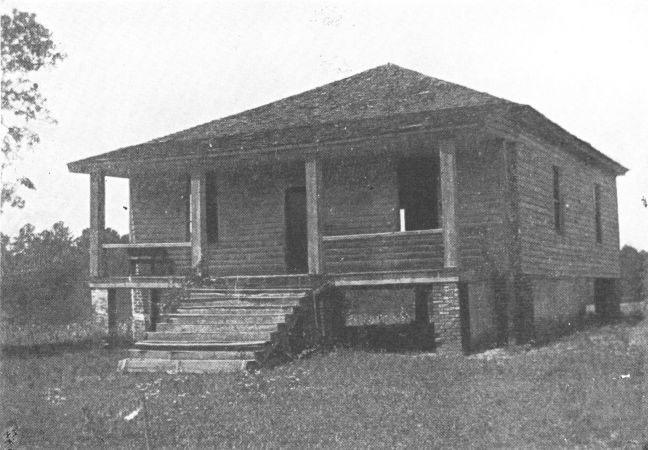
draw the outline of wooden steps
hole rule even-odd
[[[229,360],[225,359],[213,360],[191,359],[164,359],[142,358],[130,358],[120,361],[120,370],[127,372],[161,372],[184,373],[221,373],[236,372],[250,369],[257,367],[258,363],[254,360],[235,359]]]
[[[209,373],[245,370],[260,367],[276,355],[289,352],[288,343],[291,338],[290,332],[301,308],[312,304],[312,296],[320,281],[312,282],[308,276],[262,277],[226,277],[206,281],[203,285],[189,288],[179,300],[174,311],[161,315],[153,331],[146,332],[143,340],[136,342],[127,359],[120,361],[120,368],[126,372],[176,372]]]

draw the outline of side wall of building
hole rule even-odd
[[[519,198],[520,244],[520,272],[528,288],[535,339],[542,340],[554,334],[557,328],[569,328],[577,324],[584,314],[586,304],[594,301],[594,279],[599,278],[619,278],[619,246],[616,178],[614,174],[606,171],[562,149],[540,143],[530,138],[524,138],[517,143],[517,174]],[[556,231],[554,223],[554,167],[558,169],[563,219],[562,231]],[[597,242],[595,216],[595,188],[598,184],[600,188],[600,211],[602,234],[602,242]]]

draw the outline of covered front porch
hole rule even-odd
[[[248,160],[226,159],[174,167],[164,164],[108,170],[91,170],[91,244],[90,273],[93,281],[109,282],[113,277],[172,276],[210,276],[308,274],[325,274],[341,278],[366,274],[368,282],[375,282],[382,272],[392,281],[399,271],[407,281],[425,272],[457,268],[455,140],[444,135],[415,136],[383,139],[378,150],[374,141],[306,149],[293,157],[279,156]],[[105,175],[126,176],[130,182],[130,219],[129,244],[110,244],[101,242],[105,220]],[[117,273],[106,271],[104,260],[105,252],[128,252],[130,264]]]
[[[334,288],[409,287],[416,293],[416,304],[431,304],[417,321],[434,322],[438,330],[446,329],[445,337],[460,346],[455,206],[456,198],[455,138],[447,132],[390,137],[303,149],[287,156],[267,155],[250,160],[227,159],[170,167],[167,161],[158,165],[91,171],[91,235],[90,282],[94,307],[109,332],[116,289],[130,291],[133,323],[132,338],[135,342],[155,326],[155,303],[165,296],[177,295],[198,279],[236,289],[249,284],[267,289],[295,284],[295,280],[316,277],[318,282]],[[111,174],[130,178],[130,243],[118,244],[101,242],[105,220],[105,177]],[[104,259],[107,252],[127,252],[130,263],[118,273],[107,271]]]

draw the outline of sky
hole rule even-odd
[[[312,1],[90,1],[4,1],[0,3],[3,13],[15,8],[36,13],[38,20],[52,31],[56,44],[68,56],[57,67],[35,74],[57,124],[39,126],[42,143],[15,166],[18,173],[31,177],[38,190],[24,193],[27,204],[23,210],[8,210],[0,219],[1,230],[13,236],[24,223],[33,223],[40,230],[62,220],[76,235],[89,224],[89,176],[67,172],[68,162],[134,144],[264,104],[388,62],[531,106],[631,170],[618,180],[621,243],[648,250],[648,209],[641,202],[648,192],[648,0],[597,1],[497,0],[316,2]],[[124,179],[107,178],[107,226],[128,233],[128,185]]]

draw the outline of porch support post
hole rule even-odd
[[[191,253],[192,269],[201,275],[206,265],[206,246],[207,242],[206,221],[206,174],[203,172],[193,172],[191,175],[190,185],[191,193],[191,216],[192,220],[191,237]]]
[[[102,240],[105,226],[105,178],[103,173],[99,171],[95,171],[90,174],[90,219],[89,254],[89,272],[90,278],[98,278],[104,276]]]
[[[442,222],[444,249],[444,267],[449,268],[453,268],[457,266],[457,236],[455,212],[456,198],[456,173],[455,150],[455,144],[453,139],[445,139],[440,142],[439,148],[440,158],[440,178],[442,205]]]
[[[323,261],[321,231],[320,227],[321,223],[321,212],[320,199],[322,195],[322,177],[321,162],[313,156],[308,158],[305,164],[306,204],[307,214],[308,268],[310,274],[318,274],[323,273]]]

